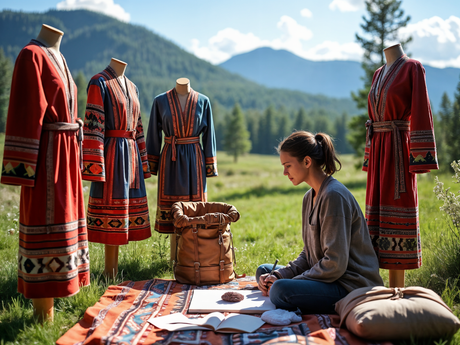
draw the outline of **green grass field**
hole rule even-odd
[[[91,285],[81,289],[80,293],[68,298],[55,299],[55,319],[53,323],[39,324],[33,319],[32,303],[17,292],[18,209],[20,188],[0,184],[0,344],[52,344],[82,317],[86,309],[96,303],[109,284],[118,284],[126,280],[144,280],[154,278],[173,278],[169,260],[169,237],[154,232],[150,239],[120,247],[118,276],[113,280],[107,280],[102,275],[104,263],[104,245],[90,243]],[[257,266],[262,263],[272,263],[277,257],[283,265],[296,257],[302,249],[301,230],[301,211],[302,197],[309,187],[305,184],[294,187],[285,176],[277,156],[248,155],[240,158],[237,164],[233,164],[233,158],[220,151],[218,157],[219,176],[208,180],[208,201],[226,202],[235,206],[241,214],[240,220],[232,225],[236,254],[238,274],[254,275]],[[418,175],[420,213],[423,253],[423,265],[421,269],[406,272],[406,286],[418,285],[435,289],[458,316],[460,304],[457,276],[450,276],[451,272],[457,272],[457,264],[449,253],[458,252],[458,245],[451,239],[445,216],[439,210],[440,203],[433,192],[435,174]],[[348,187],[363,209],[365,200],[366,173],[354,169],[356,158],[342,156],[343,169],[334,176]],[[151,219],[153,224],[156,209],[157,177],[146,180]],[[440,176],[447,186],[456,187],[450,176]],[[388,272],[381,270],[384,281],[388,286]],[[460,336],[456,336],[450,343],[460,345]],[[88,197],[89,183],[84,182],[85,197]],[[0,135],[0,147],[3,148],[4,137]],[[440,340],[437,344],[448,344]],[[9,229],[15,230],[11,235]]]

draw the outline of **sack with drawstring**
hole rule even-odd
[[[171,212],[174,222],[176,241],[176,251],[174,263],[174,271],[175,279],[180,283],[190,284],[199,286],[213,284],[220,284],[232,281],[235,277],[234,267],[236,263],[230,223],[235,222],[239,219],[240,215],[234,206],[225,203],[209,202],[177,202],[172,205]]]
[[[429,289],[416,286],[401,288],[389,288],[381,286],[358,288],[336,303],[335,308],[340,317],[340,326],[345,326],[350,331],[363,338],[377,341],[384,340],[397,340],[415,338],[429,338],[450,337],[454,335],[460,327],[460,321],[452,312],[439,295]]]

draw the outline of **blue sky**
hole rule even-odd
[[[355,42],[355,33],[361,33],[362,16],[366,14],[363,0],[290,0],[286,1],[272,0],[246,0],[220,1],[200,0],[195,2],[180,0],[173,1],[139,0],[3,0],[0,8],[32,12],[43,12],[49,9],[65,9],[86,8],[102,12],[127,22],[142,25],[170,40],[201,58],[216,64],[224,61],[234,55],[249,51],[262,46],[268,46],[278,49],[285,49],[305,58],[315,60],[360,60],[362,55],[361,47]],[[411,15],[411,22],[400,34],[413,36],[413,42],[403,49],[423,63],[438,67],[460,67],[460,0],[403,0],[402,5],[406,15]]]

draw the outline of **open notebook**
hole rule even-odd
[[[216,332],[229,333],[251,333],[261,327],[265,323],[260,318],[253,316],[241,314],[230,314],[224,317],[224,314],[218,312],[214,312],[202,318],[188,318],[184,315],[180,313],[172,314],[160,317],[152,317],[148,319],[148,322],[159,328],[171,331],[196,330],[211,330]]]
[[[263,296],[261,290],[193,290],[193,294],[188,312],[191,313],[209,313],[217,311],[220,312],[247,313],[245,314],[251,313],[260,314],[266,311],[276,309],[276,307],[270,300],[268,296]],[[228,291],[237,292],[243,295],[244,299],[239,302],[229,302],[221,300],[221,296]]]

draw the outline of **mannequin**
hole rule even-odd
[[[62,39],[64,32],[48,25],[44,23],[36,39],[42,43],[46,46],[53,52],[61,67],[64,69],[64,65],[61,54],[59,49]],[[42,322],[46,320],[53,321],[54,317],[54,298],[39,298],[37,299],[31,299],[34,307],[34,316],[38,317],[39,321]]]
[[[190,84],[190,80],[187,78],[183,77],[177,79],[176,82],[175,88],[177,92],[182,112],[183,111],[185,111],[185,107],[187,99],[190,93],[191,88]],[[171,263],[174,259],[176,254],[176,237],[172,234],[170,237],[170,259]]]
[[[54,53],[55,57],[58,61],[60,66],[64,69],[64,63],[60,51],[60,46],[64,32],[48,25],[47,24],[43,24],[41,29],[36,39],[36,40],[40,42],[47,47]]]
[[[105,244],[105,262],[104,275],[111,279],[115,278],[118,272],[118,263],[119,245],[126,244],[130,241],[142,240],[151,236],[150,225],[148,218],[148,210],[144,179],[150,176],[146,154],[137,88],[125,75],[127,63],[116,58],[112,58],[107,68],[93,77],[88,85],[88,99],[86,112],[85,139],[83,146],[83,159],[85,167],[83,174],[83,179],[92,181],[88,209],[88,219],[92,219],[88,227],[89,241]],[[100,146],[101,134],[100,130],[101,124],[104,129],[104,149]],[[127,165],[131,169],[120,169],[118,164]],[[141,162],[138,161],[137,152],[141,155]],[[124,181],[130,181],[128,186]],[[134,223],[130,218],[135,219]]]
[[[395,44],[395,45],[388,47],[383,50],[386,60],[386,67],[382,76],[382,80],[384,78],[387,72],[394,62],[399,58],[405,54],[402,48],[401,44]],[[390,287],[405,287],[405,270],[393,270],[389,269],[389,283]]]
[[[155,97],[152,107],[147,138],[147,149],[149,160],[150,170],[154,175],[158,175],[158,186],[157,209],[155,223],[155,230],[160,233],[174,234],[174,226],[171,214],[171,207],[174,202],[180,201],[207,202],[206,178],[217,176],[216,145],[211,106],[210,102],[208,97],[191,89],[189,78],[177,78],[174,88]],[[175,236],[170,236],[170,257],[172,261],[175,257]]]
[[[190,84],[190,80],[187,78],[180,78],[176,80],[176,84],[175,88],[178,94],[179,99],[181,106],[182,111],[185,111],[185,106],[188,96],[190,93],[191,88]]]
[[[374,75],[368,101],[369,120],[366,124],[367,136],[363,169],[368,172],[366,195],[366,217],[371,237],[379,259],[380,268],[389,270],[389,287],[405,287],[405,269],[418,269],[422,262],[418,213],[417,181],[416,174],[425,173],[438,168],[431,110],[425,80],[425,71],[420,62],[407,58],[400,43],[383,49],[387,63],[377,70]]]
[[[21,186],[20,219],[19,231],[21,240],[18,258],[18,291],[31,300],[34,308],[34,314],[40,322],[47,320],[52,321],[54,317],[54,298],[66,297],[78,293],[81,286],[89,285],[89,262],[86,227],[80,164],[81,125],[77,117],[76,96],[77,90],[60,49],[63,32],[44,23],[37,37],[23,48],[16,59],[12,82],[6,129],[6,135],[1,183]],[[28,147],[28,152],[21,149],[24,145]]]
[[[399,43],[392,46],[388,47],[383,50],[386,59],[386,63],[381,79],[379,78],[377,82],[377,89],[379,85],[379,83],[378,82],[384,78],[387,72],[395,61],[399,58],[404,55],[404,52],[401,45]]]
[[[118,272],[118,262],[119,246],[115,245],[111,245],[105,244],[105,264],[104,275],[110,279],[114,279]],[[115,58],[111,58],[109,65],[114,70],[120,80],[123,77],[128,63],[122,61]],[[126,90],[125,82],[120,82],[121,86]]]

